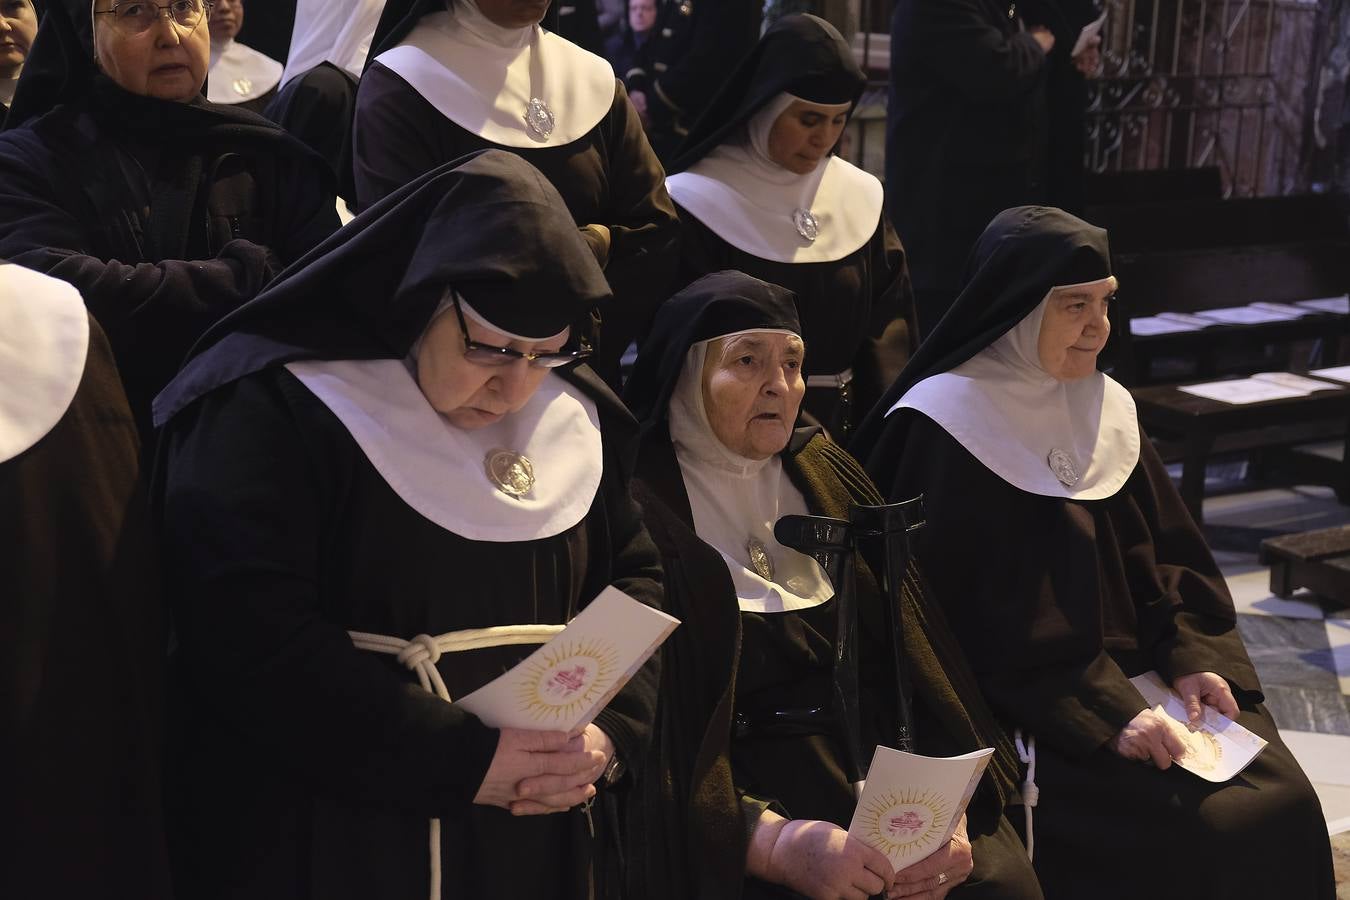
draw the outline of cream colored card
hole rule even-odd
[[[1174,760],[1177,765],[1208,781],[1225,782],[1239,774],[1267,745],[1267,741],[1206,705],[1202,705],[1202,719],[1193,730],[1189,725],[1185,707],[1180,697],[1165,684],[1157,672],[1151,671],[1130,679],[1156,713],[1166,716],[1174,732],[1188,747],[1186,754]]]
[[[559,633],[512,669],[455,703],[476,716],[490,727],[577,732],[591,722],[681,622],[675,618],[643,604],[612,586],[606,588]]]
[[[993,752],[992,747],[951,758],[927,757],[878,746],[869,769],[866,783],[848,830],[850,835],[885,854],[897,871],[920,861],[949,841],[975,790]]]

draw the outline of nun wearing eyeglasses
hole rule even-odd
[[[804,14],[784,17],[773,24],[750,55],[725,79],[725,86],[693,127],[673,162],[667,186],[681,216],[680,284],[716,270],[735,269],[786,287],[796,295],[805,338],[813,350],[807,362],[805,409],[842,442],[899,371],[911,351],[912,303],[904,251],[882,210],[882,183],[833,153],[864,89],[865,78],[844,38],[825,20]]]
[[[1240,636],[1226,582],[1139,421],[1129,392],[1095,367],[1111,328],[1106,312],[1116,290],[1106,232],[1055,208],[1020,206],[1000,213],[986,229],[967,263],[964,290],[897,382],[865,422],[854,445],[876,483],[893,499],[924,494],[928,517],[917,556],[993,710],[1026,751],[1034,808],[1019,815],[1046,897],[1331,897],[1335,894],[1326,825],[1316,796],[1262,704],[1262,689]],[[1239,775],[1217,784],[1183,769],[1176,761],[1214,762],[1202,736],[1188,748],[1186,726],[1157,711],[1130,679],[1153,670],[1176,692],[1189,722],[1217,711],[1270,743]]]
[[[333,231],[338,225],[331,179],[310,152],[276,126],[244,110],[212,104],[201,94],[210,58],[209,7],[201,0],[177,0],[159,4],[137,0],[50,0],[0,141],[0,256],[74,284],[110,340],[145,447],[151,447],[150,400],[169,382],[190,346],[215,320],[255,296],[275,275]]]
[[[593,367],[613,385],[618,385],[619,360],[668,293],[676,258],[677,220],[664,184],[664,171],[648,143],[638,116],[608,61],[542,27],[549,0],[389,0],[374,39],[374,58],[361,79],[353,137],[354,174],[359,206],[367,206],[421,174],[468,152],[495,147],[518,153],[547,176],[565,200],[577,227],[600,259],[614,296],[600,308],[601,322]]]
[[[859,465],[816,426],[796,428],[809,353],[790,291],[729,270],[704,276],[663,304],[624,396],[644,425],[635,490],[665,568],[667,605],[685,623],[667,645],[654,760],[634,797],[629,858],[644,887],[632,895],[653,898],[838,898],[959,896],[1040,899],[1041,894],[1012,827],[1002,816],[1003,801],[1016,791],[1017,757],[988,711],[942,617],[927,601],[919,572],[911,568],[903,584],[904,647],[894,647],[876,578],[861,557],[852,614],[821,564],[776,540],[775,524],[782,515],[809,514],[848,518],[850,505],[883,502]],[[913,676],[915,717],[921,752],[948,756],[993,746],[998,750],[967,818],[949,844],[897,874],[883,854],[846,835],[857,800],[854,786],[877,744],[897,745],[901,712],[895,665],[897,652]],[[856,688],[840,677],[840,660],[851,656],[839,635],[858,634]],[[857,723],[836,704],[840,699],[857,712]]]
[[[514,155],[490,150],[428,174],[361,215],[250,304],[210,333],[155,407],[166,430],[161,497],[177,630],[182,739],[172,831],[178,839],[175,876],[187,897],[286,899],[614,898],[617,851],[612,805],[642,758],[653,713],[658,661],[652,660],[580,734],[492,729],[448,701],[468,694],[521,660],[610,584],[651,605],[660,603],[660,565],[627,487],[636,423],[585,364],[590,310],[609,295],[603,275],[556,192],[543,176]],[[442,696],[418,686],[432,665],[447,689]]]

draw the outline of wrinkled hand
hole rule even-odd
[[[1048,55],[1051,51],[1055,43],[1055,38],[1052,32],[1048,28],[1038,25],[1029,29],[1028,32],[1036,41],[1040,46],[1044,53]]]
[[[649,125],[649,120],[648,101],[645,93],[641,91],[631,91],[628,96],[638,115],[640,120],[644,126]]]
[[[888,900],[903,898],[910,900],[941,900],[954,888],[966,880],[973,869],[972,848],[966,830],[966,819],[963,815],[950,841],[926,858],[896,873],[895,885],[886,893]],[[946,874],[945,882],[939,877]]]
[[[784,823],[769,855],[767,880],[784,885],[813,900],[865,900],[890,888],[894,877],[894,871],[887,858],[877,850],[849,836],[846,831],[833,823],[811,820],[792,820]]]
[[[1135,716],[1107,745],[1121,758],[1150,762],[1163,771],[1170,767],[1174,758],[1179,758],[1185,754],[1186,748],[1183,742],[1172,730],[1162,716],[1148,708]]]
[[[1238,706],[1229,686],[1225,679],[1213,672],[1200,672],[1178,677],[1173,684],[1173,689],[1179,696],[1187,711],[1189,721],[1195,723],[1202,718],[1202,704],[1210,706],[1229,718],[1236,717],[1239,711]]]
[[[596,791],[592,784],[604,770],[608,757],[603,749],[588,749],[585,733],[570,737],[562,732],[548,732],[501,728],[497,749],[473,802],[507,809],[516,815],[536,815],[565,811],[593,797]]]
[[[1071,58],[1075,67],[1084,77],[1091,78],[1096,74],[1101,62],[1100,46],[1102,42],[1101,35],[1097,34],[1091,37],[1082,51]]]

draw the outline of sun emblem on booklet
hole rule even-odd
[[[543,724],[566,719],[592,704],[613,686],[618,676],[618,655],[616,649],[607,642],[595,639],[587,639],[555,647],[550,645],[537,659],[529,663],[517,687],[517,696],[522,708]]]
[[[249,94],[253,85],[250,79],[246,78],[237,78],[232,83],[232,88],[239,96],[245,96]]]
[[[531,98],[528,102],[524,118],[525,123],[532,136],[539,140],[546,140],[554,130],[556,122],[553,112],[545,101],[539,98]]]
[[[939,796],[927,791],[905,791],[884,794],[873,799],[862,812],[861,825],[869,843],[893,860],[909,856],[922,857],[935,848],[937,842],[945,833],[951,818],[951,806]]]

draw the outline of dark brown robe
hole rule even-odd
[[[661,884],[660,893],[633,893],[643,897],[760,898],[796,896],[789,891],[744,875],[747,836],[765,807],[791,818],[822,819],[848,828],[855,803],[840,736],[831,732],[787,737],[754,737],[741,733],[732,722],[736,711],[829,705],[834,627],[834,601],[808,610],[775,614],[741,612],[723,557],[694,534],[687,496],[668,435],[654,431],[644,441],[635,491],[665,566],[667,608],[685,622],[666,645],[654,751],[664,754],[636,794],[630,846],[646,885]],[[1000,749],[968,816],[977,866],[963,897],[1040,898],[1024,849],[1001,811],[1016,776],[1016,760],[984,706],[939,614],[917,598],[924,593],[916,570],[904,584],[906,659],[913,676],[920,752],[951,756],[994,744]],[[814,514],[846,517],[850,502],[877,503],[881,500],[856,462],[816,429],[800,429],[784,455],[784,469]],[[859,571],[860,698],[865,765],[876,743],[893,745],[897,719],[896,688],[889,673],[890,651],[883,639],[881,596],[866,564]]]
[[[1329,899],[1334,895],[1327,832],[1316,796],[1261,704],[1261,686],[1236,629],[1235,613],[1223,577],[1147,437],[1141,435],[1141,459],[1121,491],[1102,501],[1074,501],[1028,494],[994,475],[941,427],[921,414],[905,409],[894,413],[868,460],[891,498],[925,495],[928,520],[917,555],[992,708],[1008,727],[1036,735],[1040,800],[1035,812],[1035,866],[1048,898],[1171,896],[1219,898],[1270,896]],[[1248,768],[1226,784],[1212,784],[1175,766],[1166,771],[1117,757],[1106,745],[1146,704],[1127,678],[1154,669],[1166,679],[1208,670],[1226,678],[1242,710],[1236,721],[1271,742]]]
[[[607,256],[601,261],[615,298],[600,311],[603,319],[595,369],[612,385],[617,386],[618,361],[622,353],[645,326],[662,300],[674,268],[678,226],[673,205],[664,186],[664,171],[643,134],[642,125],[621,84],[617,83],[611,111],[583,137],[564,146],[529,149],[506,147],[539,169],[556,187],[580,228],[593,223],[607,227],[611,236]],[[476,150],[499,147],[448,119],[392,70],[374,61],[361,79],[353,137],[354,170],[358,207],[362,210],[424,173]]]
[[[139,467],[137,430],[106,337],[91,317],[85,371],[71,405],[52,430],[28,450],[0,464],[0,756],[0,770],[7,774],[0,816],[0,897],[54,900],[77,897],[131,897],[158,900],[170,897],[161,800],[163,666],[167,636],[161,601],[158,564]]]

